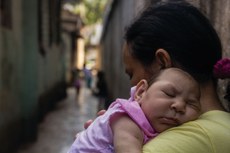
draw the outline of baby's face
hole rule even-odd
[[[200,91],[198,83],[187,73],[175,68],[171,68],[166,70],[165,70],[149,88],[143,96],[140,101],[141,107],[152,126],[158,131],[156,132],[162,132],[168,129],[182,124],[189,121],[197,119],[200,114]]]

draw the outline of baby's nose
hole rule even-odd
[[[175,112],[179,113],[183,113],[181,114],[185,113],[185,109],[186,103],[185,102],[181,100],[178,100],[174,102],[171,106],[172,109],[176,111]]]

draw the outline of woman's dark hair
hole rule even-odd
[[[166,50],[169,54],[174,64],[178,64],[181,68],[191,74],[197,80],[201,83],[203,83],[213,78],[212,76],[214,64],[222,57],[222,49],[220,40],[215,30],[208,20],[197,8],[186,2],[182,1],[177,1],[175,2],[171,2],[159,3],[148,7],[127,29],[125,36],[126,41],[130,49],[132,56],[137,59],[145,66],[149,66],[153,63],[154,59],[154,54],[156,50],[161,48]]]
[[[226,89],[226,95],[224,97],[229,103],[228,104],[228,108],[230,111],[230,82],[228,82]]]

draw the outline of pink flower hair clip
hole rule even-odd
[[[230,58],[225,58],[220,60],[214,65],[214,69],[213,72],[215,77],[218,78],[222,79],[229,78],[230,78]]]

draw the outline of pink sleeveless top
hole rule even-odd
[[[148,121],[141,109],[139,105],[136,101],[133,101],[133,92],[135,91],[135,87],[131,88],[131,96],[129,100],[122,99],[118,99],[110,105],[109,109],[107,110],[105,114],[99,117],[97,117],[95,121],[85,130],[78,134],[78,135],[75,141],[72,145],[70,149],[69,153],[112,153],[114,152],[113,143],[113,135],[112,131],[110,127],[111,118],[121,113],[127,113],[133,120],[142,130],[144,135],[144,140],[143,144],[144,144],[150,139],[154,138],[157,134]]]

